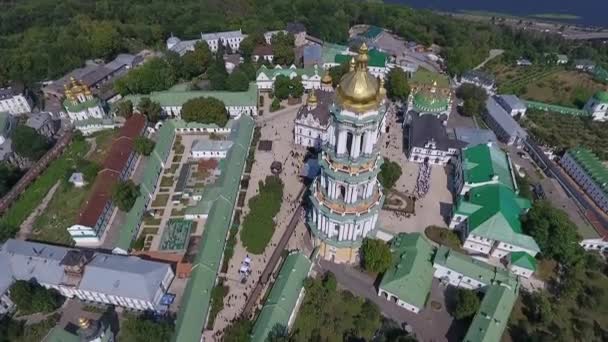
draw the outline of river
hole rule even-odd
[[[480,11],[498,13],[502,13],[517,16],[532,16],[542,14],[553,14],[573,16],[579,17],[576,19],[560,19],[559,21],[582,25],[599,26],[608,27],[608,0],[383,0],[387,3],[395,3],[404,4],[416,8],[425,8],[442,11],[456,12],[465,11]]]

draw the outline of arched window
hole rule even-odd
[[[350,156],[352,152],[353,138],[353,134],[350,132],[348,132],[347,135],[346,146],[348,155]]]

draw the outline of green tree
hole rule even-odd
[[[582,255],[581,248],[578,243],[580,239],[577,233],[575,224],[570,220],[565,212],[552,206],[548,201],[543,200],[534,202],[533,206],[523,219],[523,224],[525,232],[533,237],[539,246],[543,255],[554,259],[564,264],[569,265],[574,263],[581,259]]]
[[[274,96],[280,100],[284,100],[288,98],[291,92],[291,89],[292,83],[289,77],[282,75],[278,75],[275,80],[274,85],[274,91],[273,89]]]
[[[479,297],[477,295],[473,290],[458,288],[456,293],[455,306],[453,314],[454,318],[459,319],[459,320],[473,316],[479,309],[480,303]]]
[[[119,337],[119,341],[142,342],[163,342],[170,341],[173,335],[174,327],[172,322],[165,320],[155,320],[146,316],[138,316],[131,314],[126,314],[126,318],[121,323],[121,327]]]
[[[133,105],[132,101],[128,100],[126,100],[118,103],[117,108],[117,115],[121,116],[125,118],[129,118],[132,116],[133,112]]]
[[[121,181],[115,185],[112,191],[112,201],[120,210],[124,212],[128,212],[133,206],[136,200],[140,193],[139,186],[135,185],[130,179],[126,181]]]
[[[137,106],[137,111],[142,114],[146,116],[148,121],[152,123],[156,123],[160,119],[162,111],[162,108],[158,102],[151,101],[149,97],[142,97],[139,102]]]
[[[22,280],[17,280],[10,286],[10,299],[16,304],[17,308],[21,314],[26,315],[34,313],[46,313],[51,312],[60,307],[63,302],[62,296],[55,290],[49,290],[36,283],[34,283]]]
[[[28,126],[22,125],[17,125],[12,135],[12,147],[15,152],[22,157],[28,158],[33,161],[36,161],[46,153],[51,146],[45,137],[41,135],[34,129]]]
[[[463,105],[462,110],[464,115],[468,116],[472,116],[481,114],[485,107],[485,103],[487,99],[487,94],[484,89],[475,85],[471,84],[465,83],[458,88],[456,92],[457,97],[463,100]]]
[[[226,86],[227,90],[235,92],[240,91],[246,91],[249,86],[249,79],[246,73],[239,69],[232,72],[228,77],[226,81]]]
[[[141,136],[139,136],[135,139],[134,144],[134,149],[136,152],[145,156],[149,156],[152,152],[154,148],[155,144],[154,141],[153,141],[148,138]]]
[[[223,341],[228,342],[240,342],[249,341],[250,337],[250,333],[253,326],[253,323],[249,320],[241,318],[235,321],[230,325],[226,329],[223,337]]]
[[[147,94],[154,91],[166,90],[175,84],[177,79],[171,66],[163,58],[154,58],[141,66],[132,70],[123,77],[114,82],[114,89],[122,95],[135,94]]]
[[[266,44],[264,36],[261,32],[255,32],[250,34],[242,40],[239,46],[239,51],[240,49],[241,54],[245,61],[249,61],[250,60],[254,50],[257,45]]]
[[[12,188],[14,184],[16,184],[21,177],[22,173],[19,169],[12,166],[4,162],[0,162],[0,197],[4,196]]]
[[[356,328],[356,336],[361,338],[365,338],[366,340],[370,340],[380,325],[381,321],[381,315],[379,310],[377,306],[372,302],[366,299],[361,307],[361,311],[357,314],[355,318],[354,325]]]
[[[410,88],[407,80],[407,76],[403,70],[398,67],[393,67],[389,72],[387,76],[387,90],[388,96],[391,100],[396,101],[406,102],[410,92]]]
[[[390,159],[385,158],[378,176],[379,181],[385,189],[392,189],[402,174],[401,166],[397,163],[389,160]]]
[[[304,86],[302,83],[302,79],[300,76],[296,76],[298,77],[294,77],[291,81],[290,90],[290,96],[294,98],[300,98],[303,96],[304,92]]]
[[[23,328],[24,325],[22,321],[13,320],[9,315],[4,315],[4,317],[0,318],[0,342],[10,342],[19,341],[22,337],[24,329]]]
[[[337,281],[335,275],[331,272],[326,272],[323,279],[323,286],[329,293],[333,293],[336,291],[337,287]]]
[[[209,47],[206,42],[197,42],[194,47],[194,51],[190,51],[185,54],[181,59],[182,65],[181,73],[181,77],[188,79],[195,77],[203,73],[208,67],[211,61],[213,56],[211,52]]]
[[[280,109],[280,101],[276,96],[271,103],[270,108],[270,112],[272,112],[276,111]]]
[[[217,99],[209,97],[207,98],[202,97],[189,100],[183,104],[181,113],[182,119],[188,122],[196,122],[206,124],[216,124],[221,127],[225,126],[229,118],[229,114],[223,102]]]
[[[274,56],[273,61],[276,64],[285,65],[289,65],[293,64],[295,59],[294,50],[294,37],[292,34],[280,32],[273,36],[272,41],[272,48]]]
[[[384,272],[391,265],[392,258],[389,246],[384,241],[376,239],[364,238],[361,249],[362,255],[362,266],[368,271],[376,273]]]
[[[265,342],[288,342],[290,341],[288,328],[283,325],[279,323],[276,324],[276,325],[272,327],[271,331],[269,332]]]

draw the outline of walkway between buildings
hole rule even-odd
[[[293,235],[299,221],[304,215],[304,209],[301,203],[294,212],[294,213],[280,240],[272,254],[257,283],[251,294],[248,298],[242,313],[242,317],[250,317],[257,302],[258,298],[262,293],[266,286],[272,273],[276,267],[290,238]],[[303,185],[294,202],[300,201],[306,189],[306,185]]]

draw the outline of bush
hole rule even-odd
[[[259,182],[259,193],[248,201],[249,212],[243,221],[243,227],[240,234],[241,240],[247,251],[253,254],[262,254],[271,239],[274,232],[275,225],[274,218],[279,211],[281,206],[283,195],[283,183],[279,177],[275,176],[267,176],[264,182]]]
[[[399,164],[388,159],[384,157],[384,163],[382,164],[380,172],[378,176],[378,180],[385,189],[392,189],[402,174],[402,170]]]
[[[195,98],[187,101],[183,104],[181,115],[184,120],[188,122],[195,122],[205,124],[215,124],[221,127],[225,126],[229,119],[229,114],[223,102],[217,99],[209,97],[201,97],[199,98]]]
[[[134,144],[134,149],[136,152],[145,156],[149,156],[152,152],[155,146],[155,143],[151,140],[145,137],[141,136],[140,136],[135,139]]]
[[[279,99],[275,97],[271,103],[270,110],[270,112],[272,112],[276,111],[280,109],[280,101]]]
[[[224,285],[220,281],[213,289],[211,293],[211,308],[209,314],[207,325],[207,329],[213,329],[214,322],[217,315],[224,307],[224,298],[228,293],[229,287]]]
[[[472,316],[479,310],[480,302],[479,298],[476,293],[472,290],[458,288],[457,290],[455,306],[454,311],[452,314],[456,319],[462,319],[467,318]]]
[[[124,212],[128,212],[133,206],[136,200],[140,193],[139,186],[135,185],[130,179],[126,181],[121,181],[117,184],[116,184],[112,190],[112,200],[119,209]]]
[[[384,241],[376,239],[364,238],[361,249],[362,255],[362,265],[368,272],[380,273],[386,271],[391,263],[391,254],[389,246]]]

